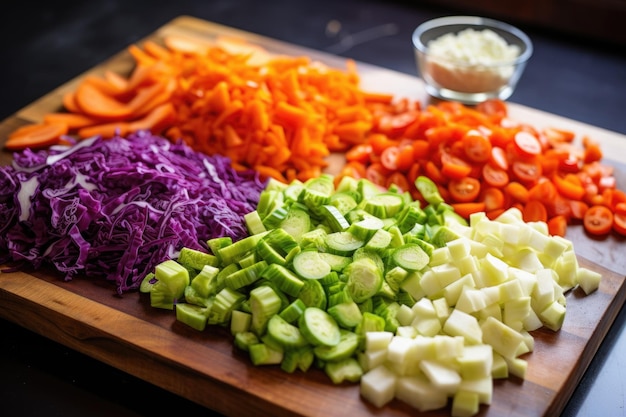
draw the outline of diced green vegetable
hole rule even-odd
[[[189,272],[184,266],[173,260],[167,260],[155,266],[155,275],[156,283],[151,287],[150,294],[151,306],[154,307],[173,310],[175,304],[178,300],[183,298],[185,287],[190,284]]]
[[[211,254],[183,249],[178,261],[166,261],[145,278],[142,286],[156,308],[176,308],[177,319],[199,330],[211,325],[230,326],[237,347],[248,352],[254,365],[279,365],[284,372],[306,371],[313,365],[325,372],[334,384],[360,381],[363,398],[381,406],[395,398],[423,411],[450,405],[456,414],[472,416],[492,400],[493,378],[524,377],[529,363],[519,356],[534,349],[531,331],[544,327],[557,332],[565,320],[566,292],[578,286],[587,294],[599,289],[601,275],[579,266],[570,241],[547,235],[547,228],[525,224],[519,211],[511,209],[492,221],[483,213],[475,213],[468,223],[443,201],[433,181],[420,176],[415,183],[427,206],[395,187],[385,190],[365,179],[342,179],[335,189],[331,176],[323,175],[318,179],[284,185],[270,182],[260,198],[257,210],[246,217],[251,235],[238,241],[217,238],[207,241]]]
[[[314,346],[334,346],[340,343],[341,338],[341,334],[339,326],[333,318],[325,310],[315,307],[307,307],[299,320],[299,328],[306,340]]]

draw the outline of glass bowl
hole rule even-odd
[[[475,104],[494,97],[505,100],[511,96],[533,52],[533,45],[528,36],[516,27],[500,21],[476,16],[451,16],[434,19],[424,22],[415,29],[412,38],[418,69],[428,94],[441,99],[458,101],[467,104]]]

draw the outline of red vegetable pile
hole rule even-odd
[[[126,136],[104,140],[97,136],[73,146],[36,152],[28,149],[14,155],[14,165],[0,167],[0,257],[0,263],[13,262],[16,268],[31,264],[36,269],[48,264],[65,274],[65,279],[69,280],[81,273],[115,282],[118,294],[140,287],[141,279],[161,261],[174,257],[183,246],[207,251],[206,241],[213,237],[230,237],[235,241],[247,235],[243,216],[257,206],[260,191],[266,186],[255,171],[234,171],[229,159],[219,155],[209,156],[194,151],[183,143],[173,143],[144,130]]]

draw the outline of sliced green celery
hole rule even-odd
[[[184,266],[173,260],[167,260],[158,264],[155,268],[155,276],[156,282],[152,287],[150,292],[151,306],[153,307],[173,310],[176,301],[183,298],[185,288],[189,285],[190,281],[189,272]]]
[[[178,303],[176,306],[176,319],[181,322],[199,331],[203,331],[206,327],[208,319],[208,308],[186,303]]]
[[[180,252],[177,261],[183,266],[197,270],[201,270],[205,265],[209,265],[214,267],[218,266],[219,262],[218,258],[211,254],[207,253],[194,249],[183,247]]]
[[[277,365],[281,363],[283,359],[284,353],[282,350],[278,350],[273,348],[264,343],[251,344],[253,345],[248,346],[248,351],[252,362],[255,366],[266,365]]]
[[[327,362],[324,367],[324,370],[334,384],[339,384],[345,381],[354,382],[358,382],[361,378],[364,372],[358,362],[355,358],[347,358],[343,360],[335,362]]]

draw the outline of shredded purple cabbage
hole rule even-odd
[[[15,154],[13,166],[0,166],[0,263],[14,262],[18,267],[30,265],[36,269],[48,264],[64,274],[67,281],[81,274],[114,282],[119,294],[138,288],[144,276],[160,262],[177,256],[182,246],[208,251],[206,241],[215,237],[230,237],[236,241],[248,235],[243,216],[256,208],[260,193],[265,186],[255,171],[235,171],[228,158],[218,155],[210,156],[196,152],[181,142],[175,143],[146,131],[106,140],[96,137],[81,142],[69,148],[56,148],[45,151],[26,150]]]

